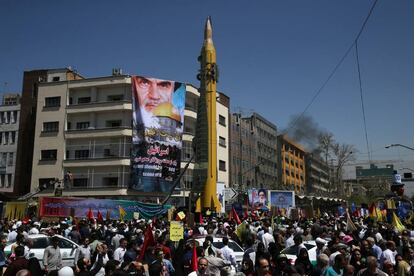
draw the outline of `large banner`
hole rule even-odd
[[[262,210],[262,209],[266,210],[268,209],[267,204],[268,206],[268,201],[267,190],[263,189],[250,189],[248,192],[249,199],[249,203],[252,208],[258,210]]]
[[[270,199],[270,205],[273,207],[284,208],[286,209],[295,207],[295,195],[293,191],[283,191],[271,190],[269,191]]]
[[[126,220],[134,219],[134,215],[140,214],[138,217],[149,218],[166,213],[169,206],[162,206],[154,204],[138,202],[138,201],[86,198],[54,197],[41,197],[39,203],[40,207],[39,210],[40,217],[70,217],[85,218],[90,210],[92,211],[94,218],[98,218],[98,211],[100,212],[104,219],[118,219],[121,217]]]
[[[131,158],[131,166],[132,174],[131,188],[139,191],[159,193],[168,193],[171,189],[173,184],[180,172],[180,163],[182,144],[182,138],[184,119],[185,97],[186,89],[185,84],[173,81],[163,80],[138,76],[133,76],[132,80],[133,128]]]

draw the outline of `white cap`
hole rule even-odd
[[[62,268],[58,271],[58,276],[74,276],[74,272],[72,268],[68,266],[66,266]]]
[[[319,237],[317,238],[316,239],[316,243],[325,244],[327,243],[327,241]]]

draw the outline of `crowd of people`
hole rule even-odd
[[[239,226],[236,220],[212,215],[204,217],[202,223],[194,223],[191,228],[186,221],[182,221],[184,228],[183,238],[178,242],[171,242],[169,232],[170,224],[166,217],[150,220],[112,221],[80,220],[72,220],[68,218],[53,223],[35,219],[22,222],[14,220],[0,222],[1,241],[0,246],[0,275],[57,275],[61,276],[118,275],[192,275],[243,275],[247,276],[294,275],[324,275],[328,276],[343,275],[396,275],[400,276],[412,275],[411,269],[414,265],[414,232],[410,223],[405,223],[405,230],[397,229],[391,224],[377,221],[369,217],[354,217],[350,228],[349,218],[325,214],[318,218],[302,218],[294,220],[283,217],[272,218],[266,213],[261,216],[246,217]],[[33,242],[30,236],[41,233],[50,236],[50,244],[44,249],[43,258],[39,260],[32,252]],[[75,249],[73,264],[62,267],[62,260],[68,257],[63,255],[60,245],[62,237],[69,239],[80,246]],[[237,259],[234,251],[228,244],[235,241],[244,249],[243,258]],[[214,242],[216,237],[220,237],[220,244]],[[11,243],[10,251],[5,250]]]

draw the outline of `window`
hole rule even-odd
[[[12,152],[9,153],[8,166],[12,166],[14,163],[14,153]]]
[[[106,127],[120,127],[122,124],[122,120],[112,120],[110,121],[106,121]]]
[[[87,187],[88,179],[86,178],[75,178],[73,181],[73,187]]]
[[[43,125],[43,132],[58,132],[59,130],[59,122],[44,122]]]
[[[52,160],[56,160],[57,156],[57,150],[55,149],[51,149],[53,150],[42,150],[41,153],[41,160],[46,161]]]
[[[53,77],[52,80],[52,81],[56,82],[54,81],[59,81],[60,79],[60,77],[56,76],[57,77]]]
[[[6,112],[7,116],[7,120],[6,118],[7,123],[11,123],[11,113],[9,110],[8,112]]]
[[[220,115],[219,116],[219,124],[223,126],[226,126],[226,118],[224,116]]]
[[[6,187],[11,187],[12,179],[12,174],[7,174],[7,183]]]
[[[118,186],[118,178],[116,177],[104,177],[103,180],[103,186]]]
[[[83,129],[88,129],[90,125],[90,122],[77,122],[76,125],[76,129],[80,130]]]
[[[225,148],[226,146],[226,139],[223,137],[219,136],[219,144],[220,146]]]
[[[33,243],[32,246],[32,248],[37,249],[44,249],[50,245],[49,237],[42,237],[38,238],[35,238],[31,239]]]
[[[17,120],[17,113],[18,115],[17,111],[13,111],[12,113],[11,120],[12,122],[11,123],[15,124]]]
[[[8,144],[9,142],[9,132],[5,132],[4,135],[5,135],[5,139],[4,144]]]
[[[111,157],[116,155],[112,154],[110,149],[106,148],[105,150],[104,148],[104,157]]]
[[[107,98],[108,101],[121,101],[125,98],[124,97],[121,93],[121,95],[108,95]]]
[[[2,153],[0,157],[0,167],[5,167],[6,165],[7,157],[7,153]]]
[[[17,132],[13,131],[10,133],[11,139],[11,144],[14,144],[15,142],[16,137],[16,133]]]
[[[45,107],[60,107],[60,105],[61,97],[59,96],[55,97],[46,97],[45,100]]]
[[[5,185],[5,174],[1,174],[0,176],[0,180],[2,184],[3,188]]]
[[[219,160],[219,170],[222,171],[226,171],[226,162],[222,160]]]
[[[90,103],[91,101],[91,97],[79,97],[78,100],[78,104],[83,104]]]
[[[76,150],[75,153],[75,159],[85,159],[89,158],[89,150],[85,149],[87,150]]]

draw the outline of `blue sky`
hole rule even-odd
[[[220,71],[219,89],[230,96],[232,109],[255,110],[283,130],[292,115],[302,112],[356,36],[373,2],[364,0],[332,1],[273,1],[196,1],[192,0],[162,1],[28,1],[0,0],[0,92],[21,91],[23,70],[71,66],[87,77],[108,76],[114,67],[120,67],[128,74],[138,74],[198,84],[196,77],[199,66],[197,59],[202,43],[205,18],[211,14],[213,21],[213,35]],[[359,41],[359,47],[368,132],[374,159],[395,159],[414,160],[414,152],[400,148],[384,149],[385,144],[396,143],[414,146],[413,113],[412,105],[414,98],[413,88],[414,40],[412,29],[414,25],[414,1],[379,1]],[[320,127],[333,132],[338,141],[355,145],[359,150],[358,159],[367,160],[363,128],[355,55],[353,50],[307,113],[317,121]]]

